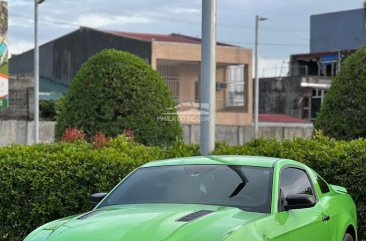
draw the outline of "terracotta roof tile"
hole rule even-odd
[[[156,41],[159,42],[169,42],[180,43],[195,44],[199,44],[201,43],[201,39],[199,38],[185,35],[174,33],[166,35],[162,34],[157,34],[139,33],[125,32],[111,31],[107,31],[110,33],[121,36],[134,39],[150,42]],[[218,42],[217,44],[221,46],[234,46],[227,44]]]
[[[259,122],[263,122],[282,123],[297,123],[310,124],[311,122],[307,120],[286,115],[280,114],[259,114]]]

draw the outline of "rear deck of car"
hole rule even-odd
[[[279,159],[279,158],[262,157],[246,156],[208,156],[204,157],[202,156],[193,157],[179,158],[165,160],[150,162],[141,167],[152,167],[163,166],[186,165],[239,165],[246,166],[263,167],[272,168]]]

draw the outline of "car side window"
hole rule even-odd
[[[299,194],[306,194],[314,196],[313,188],[308,176],[305,171],[300,169],[294,168],[286,168],[281,172],[280,181],[281,203],[282,205],[284,200],[288,195]]]
[[[320,189],[323,194],[330,192],[330,190],[328,185],[318,174],[317,176],[317,181]]]

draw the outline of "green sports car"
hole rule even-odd
[[[98,203],[95,209],[87,213],[55,221],[38,228],[27,237],[24,241],[271,241],[357,241],[357,222],[355,204],[345,188],[327,184],[315,171],[296,161],[274,158],[235,156],[212,156],[175,159],[152,162],[140,167],[128,176],[108,194],[99,193],[92,196],[92,200]]]

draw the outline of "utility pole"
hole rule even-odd
[[[256,17],[255,30],[255,98],[254,117],[254,137],[256,138],[258,137],[259,117],[259,78],[258,74],[259,52],[259,22],[267,20],[267,18],[261,17],[257,15]]]
[[[35,140],[34,138],[34,143],[37,144],[39,143],[39,54],[38,33],[38,5],[39,5],[45,1],[46,0],[34,0],[35,2],[35,6],[34,27],[34,42],[35,46],[34,51],[34,130],[34,134]]]
[[[364,29],[366,32],[366,1],[364,1],[363,5],[365,17],[364,18]]]
[[[202,51],[201,74],[201,103],[200,148],[201,155],[209,155],[215,150],[215,125],[216,103],[216,28],[217,0],[202,0]]]

